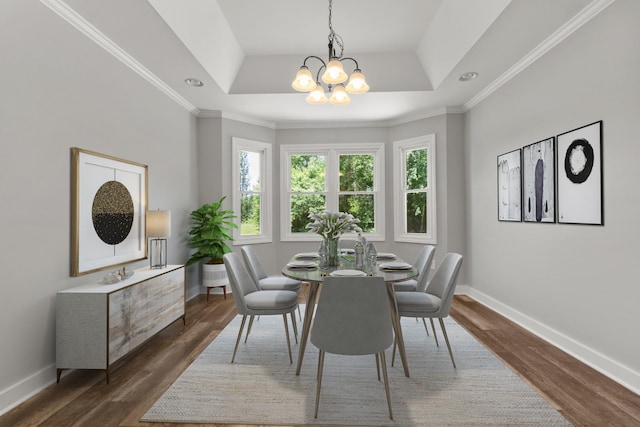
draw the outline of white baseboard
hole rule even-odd
[[[0,416],[4,414],[43,390],[52,384],[56,381],[56,374],[55,365],[53,364],[42,369],[5,389],[0,392]]]
[[[541,338],[545,340],[579,360],[637,394],[640,394],[640,373],[633,370],[615,361],[571,338],[553,329],[483,293],[468,285],[457,285],[455,294],[465,294],[521,326]]]

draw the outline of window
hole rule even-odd
[[[232,145],[233,161],[232,165],[233,181],[233,205],[234,213],[238,216],[239,228],[234,230],[234,245],[272,242],[271,208],[271,144],[237,138],[232,138]]]
[[[395,240],[405,242],[436,244],[436,229],[435,164],[436,160],[435,149],[435,134],[393,142],[394,158],[395,222]]]
[[[350,213],[360,220],[360,225],[368,239],[377,240],[384,240],[384,144],[378,143],[354,144],[304,146],[300,145],[282,145],[281,150],[281,237],[283,241],[302,241],[315,240],[319,238],[306,230],[305,225],[309,223],[308,214],[326,210],[346,212]]]

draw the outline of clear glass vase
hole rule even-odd
[[[326,238],[325,240],[326,256],[326,260],[327,266],[339,266],[338,245],[338,239]]]

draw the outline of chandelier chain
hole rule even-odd
[[[332,57],[342,58],[344,49],[342,37],[335,32],[332,25],[332,0],[329,0],[329,15],[328,22],[330,31],[328,36],[330,53],[329,51],[330,61]],[[335,49],[334,44],[339,47],[339,54],[337,54]]]

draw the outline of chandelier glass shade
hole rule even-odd
[[[323,104],[327,102],[338,105],[344,105],[352,102],[348,94],[362,94],[367,92],[369,88],[364,75],[360,69],[356,60],[350,57],[343,57],[343,45],[342,38],[332,28],[332,0],[329,0],[329,29],[328,42],[329,54],[327,63],[319,56],[311,55],[306,57],[291,86],[297,91],[310,93],[306,99],[309,104]],[[312,58],[320,62],[319,68],[314,78],[306,62]],[[343,62],[348,60],[356,64],[353,72],[350,77],[344,70]],[[321,82],[325,84],[331,95],[328,100]],[[320,80],[320,73],[324,71]],[[350,81],[345,86],[344,82]]]

